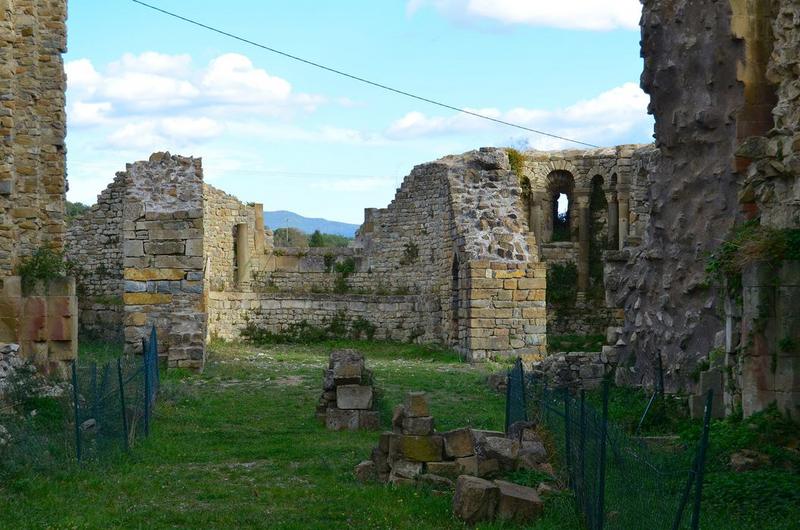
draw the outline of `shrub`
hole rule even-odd
[[[550,266],[547,273],[547,289],[546,293],[547,303],[554,306],[574,306],[577,295],[577,265],[573,262],[568,262],[564,263],[557,263]]]
[[[17,269],[17,274],[21,277],[23,292],[30,292],[36,283],[40,281],[45,282],[58,278],[62,278],[68,275],[73,274],[77,271],[77,267],[73,264],[65,259],[63,252],[59,252],[46,248],[40,248],[31,256],[23,260]]]

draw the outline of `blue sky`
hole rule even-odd
[[[144,159],[157,150],[203,157],[206,181],[246,201],[262,202],[267,210],[288,209],[304,215],[361,223],[364,207],[385,207],[391,200],[398,185],[414,165],[482,146],[516,145],[544,149],[572,147],[565,143],[471,118],[357,83],[158,14],[127,0],[70,0],[66,67],[68,75],[68,199],[90,203],[127,162]],[[227,0],[149,0],[153,4],[293,54],[420,95],[510,121],[601,145],[650,142],[653,122],[646,112],[647,98],[639,89],[639,0],[374,0]]]

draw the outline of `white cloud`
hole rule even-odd
[[[110,134],[107,139],[107,145],[112,148],[127,149],[146,149],[152,151],[168,148],[172,149],[190,146],[197,142],[206,141],[218,136],[223,132],[224,128],[214,120],[204,117],[198,118],[180,117],[178,118],[168,118],[127,123]]]
[[[68,107],[68,113],[70,124],[80,126],[86,126],[99,125],[108,122],[108,115],[112,110],[112,105],[110,102],[88,103],[77,101]]]
[[[454,0],[407,0],[406,9],[409,16],[429,4],[448,17],[460,20],[469,19],[476,20],[485,19],[506,25],[519,24],[570,29],[603,31],[615,29],[637,29],[641,14],[640,0]]]
[[[174,77],[185,77],[190,73],[191,63],[191,56],[187,54],[172,55],[155,52],[144,52],[139,55],[135,55],[130,53],[125,53],[119,61],[112,62],[108,66],[108,72],[112,74],[130,73],[132,72],[162,75]]]
[[[271,76],[264,70],[255,68],[250,59],[242,55],[230,53],[218,57],[211,61],[202,79],[202,85],[208,97],[214,98],[224,103],[241,104],[263,104],[264,102],[287,101],[292,91],[291,84],[282,78]]]
[[[627,83],[600,94],[594,98],[578,102],[565,108],[552,110],[517,108],[504,112],[493,109],[482,109],[474,111],[480,114],[559,135],[600,145],[611,145],[626,141],[631,137],[642,137],[645,131],[652,132],[652,119],[647,114],[648,96],[634,83]],[[445,117],[428,116],[420,112],[411,112],[394,122],[386,131],[387,138],[406,139],[460,134],[494,130],[499,126],[489,121],[463,114],[457,114]],[[523,142],[540,149],[554,149],[570,146],[570,142],[526,133]]]

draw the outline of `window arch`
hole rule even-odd
[[[563,170],[557,170],[550,173],[547,178],[547,188],[549,200],[549,208],[550,242],[572,241],[572,220],[574,185],[574,177],[570,172]]]

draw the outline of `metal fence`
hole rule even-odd
[[[699,529],[705,455],[707,446],[712,394],[707,395],[703,434],[695,446],[665,448],[631,435],[608,420],[609,382],[604,382],[602,389],[602,408],[598,410],[587,402],[585,390],[572,393],[566,388],[548,388],[547,383],[525,373],[520,360],[508,374],[506,426],[516,421],[532,419],[538,421],[551,436],[556,455],[556,463],[564,480],[574,492],[588,529]]]
[[[72,365],[71,383],[75,457],[79,462],[116,451],[129,449],[137,437],[149,435],[150,425],[159,385],[158,356],[158,347],[156,331],[154,326],[148,339],[143,339],[143,356],[122,357],[103,363],[74,361]]]

